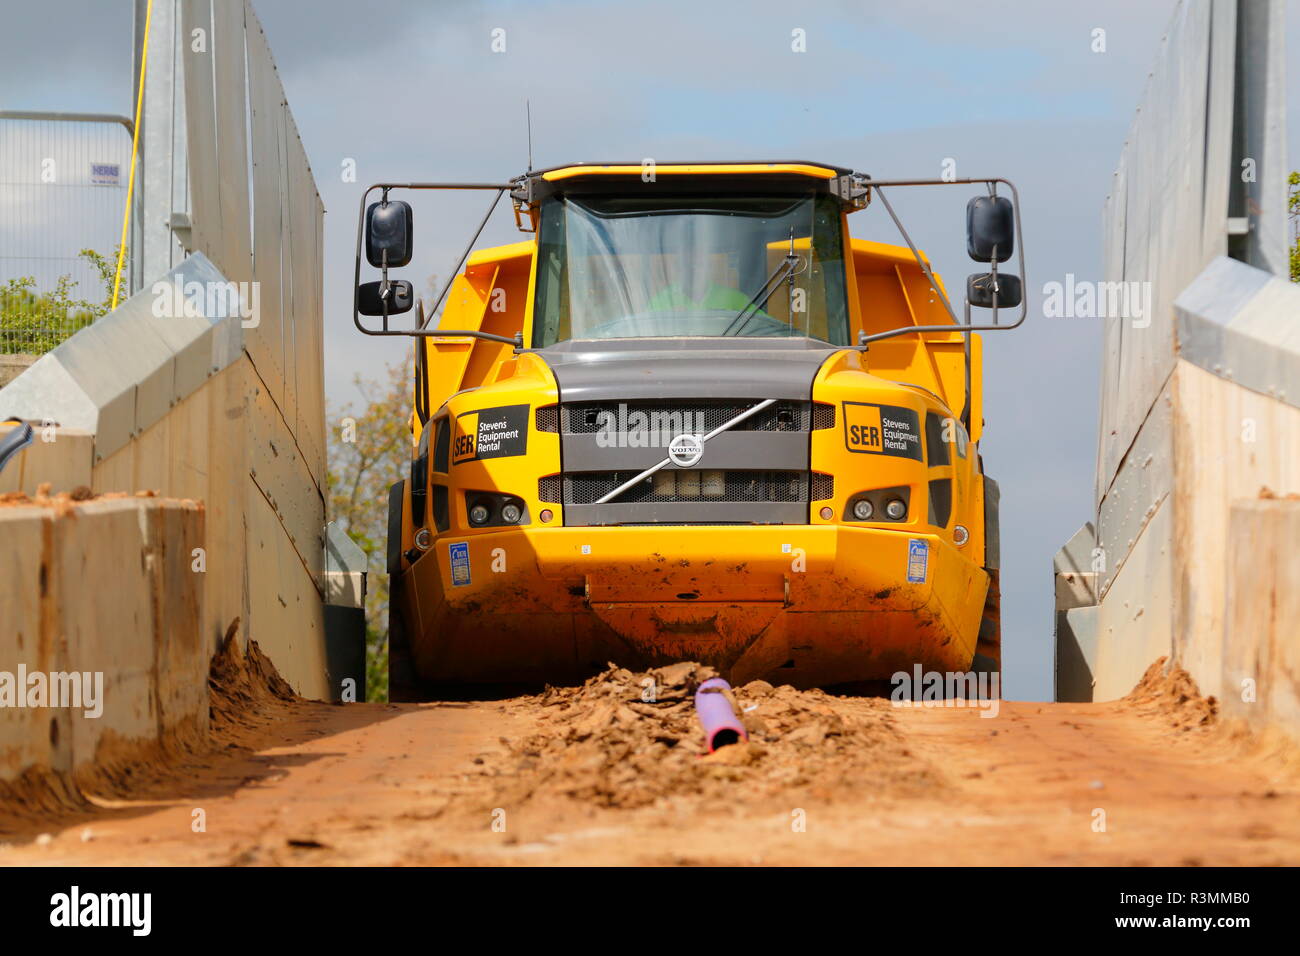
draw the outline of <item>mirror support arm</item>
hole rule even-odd
[[[964,402],[961,417],[962,423],[968,436],[970,433],[971,406],[972,390],[971,361],[971,339],[970,335],[963,335],[964,355]],[[968,298],[964,298],[964,305],[965,325],[970,326],[970,303]]]
[[[875,191],[907,244],[919,266],[929,282],[932,289],[939,297],[945,309],[953,321],[954,325],[960,324],[944,291],[936,279],[929,265],[916,246],[882,190],[877,186]]]
[[[478,239],[506,190],[503,186],[498,192],[475,232],[467,244],[457,264],[450,274],[440,293],[420,327],[423,328],[433,317],[437,312]]]
[[[475,330],[426,329],[428,317],[414,330],[388,330],[388,314],[383,315],[383,330],[367,329],[361,322],[359,313],[361,258],[365,213],[370,194],[377,189],[382,190],[385,197],[391,188],[463,190],[491,190],[497,192],[497,196],[470,244],[464,252],[452,278],[458,273],[474,244],[504,192],[514,188],[512,184],[482,183],[376,183],[368,187],[361,196],[356,238],[353,314],[354,327],[364,334],[374,336],[445,337],[471,337],[513,345],[517,350],[523,347],[523,332],[516,332],[513,338]],[[449,280],[438,300],[439,305],[451,286]]]
[[[928,266],[904,230],[889,204],[882,195],[882,200],[902,233],[924,273],[931,278],[932,285],[940,295],[946,309],[953,320],[953,325],[907,326],[859,337],[858,348],[864,348],[872,342],[913,333],[924,333],[957,332],[968,337],[971,332],[1010,330],[1020,326],[1028,315],[1027,299],[1022,296],[1019,315],[1015,322],[1008,324],[973,325],[959,322],[947,299],[939,289]],[[1009,180],[1000,177],[990,178],[968,178],[949,180],[863,180],[868,187],[893,186],[976,184],[986,184],[1003,183],[1011,189],[1014,201],[1015,232],[1021,239],[1018,250],[1019,275],[1023,288],[1025,284],[1024,246],[1018,190]]]

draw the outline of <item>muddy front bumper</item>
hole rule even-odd
[[[529,528],[445,538],[394,581],[420,676],[428,681],[560,681],[579,678],[611,662],[637,668],[686,658],[709,663],[739,682],[759,678],[803,686],[887,678],[918,663],[930,670],[965,670],[972,659],[988,580],[986,573],[959,551],[933,535],[837,525]]]

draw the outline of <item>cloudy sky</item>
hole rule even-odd
[[[374,375],[405,354],[401,344],[360,337],[350,327],[351,265],[356,203],[364,183],[380,180],[502,180],[526,167],[525,100],[531,101],[535,166],[594,160],[804,158],[849,166],[878,176],[938,177],[945,158],[955,160],[958,176],[999,175],[1015,180],[1022,193],[1031,318],[1021,330],[986,338],[986,467],[1002,486],[1004,661],[1007,696],[1044,699],[1051,695],[1052,554],[1092,514],[1101,331],[1096,320],[1042,318],[1041,289],[1046,282],[1099,278],[1101,204],[1175,0],[1093,0],[1089,5],[1031,0],[884,0],[780,2],[448,2],[255,0],[326,206],[326,372],[331,401],[351,401],[353,373]],[[131,110],[131,4],[125,0],[44,0],[10,7],[0,39],[0,108],[127,113]],[[973,268],[964,255],[964,193],[952,188],[932,197],[897,197],[897,207],[952,288]],[[416,253],[423,273],[445,275],[479,215],[470,202],[420,205]],[[894,232],[882,208],[852,218],[855,234],[892,241]],[[1300,95],[1292,72],[1289,125],[1291,157],[1300,157]],[[489,227],[485,242],[514,241],[514,228],[506,215]],[[1300,50],[1300,10],[1288,6],[1288,47]],[[1105,30],[1105,53],[1092,51],[1095,29]],[[356,161],[357,184],[342,181],[348,160]],[[806,53],[791,50],[794,30],[806,36]],[[496,29],[504,29],[505,52],[491,49]]]

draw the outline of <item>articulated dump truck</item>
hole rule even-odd
[[[998,494],[981,461],[981,332],[1022,323],[1023,249],[1017,273],[996,271],[1018,244],[1019,208],[1011,182],[963,179],[979,192],[966,206],[967,252],[992,270],[970,276],[958,310],[885,196],[906,186],[952,186],[950,181],[877,180],[841,167],[794,161],[774,163],[577,165],[531,172],[505,183],[376,183],[361,198],[354,320],[368,334],[414,336],[412,442],[409,477],[392,488],[389,502],[390,672],[392,699],[415,699],[443,685],[577,681],[612,662],[633,668],[696,659],[740,682],[758,678],[805,687],[887,679],[899,670],[999,670]],[[497,195],[440,298],[427,312],[407,281],[388,275],[412,260],[412,205],[389,194],[422,189],[484,189]],[[906,244],[850,238],[849,216],[880,200]],[[474,251],[482,226],[506,193],[525,241]],[[992,309],[992,324],[972,325],[971,308]],[[415,308],[412,327],[399,329],[390,319]],[[1016,320],[998,324],[998,306],[1020,310]],[[361,282],[363,256],[382,278]]]

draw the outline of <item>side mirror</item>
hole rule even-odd
[[[367,209],[365,221],[367,261],[375,268],[407,266],[412,257],[412,210],[408,202],[389,200],[371,204]]]
[[[1011,201],[1005,197],[977,196],[969,201],[967,208],[968,255],[976,262],[1008,261],[1014,249],[1014,215]]]
[[[1022,285],[1019,277],[1013,274],[976,273],[968,276],[966,298],[971,306],[986,308],[993,308],[995,292],[997,308],[1011,308],[1018,307],[1022,300]]]
[[[383,284],[380,280],[361,284],[357,289],[357,311],[361,314],[369,316],[381,316],[385,314],[384,302],[381,293]],[[391,316],[405,313],[411,310],[414,304],[414,297],[412,283],[406,280],[389,280],[388,285],[388,302],[387,315]]]

